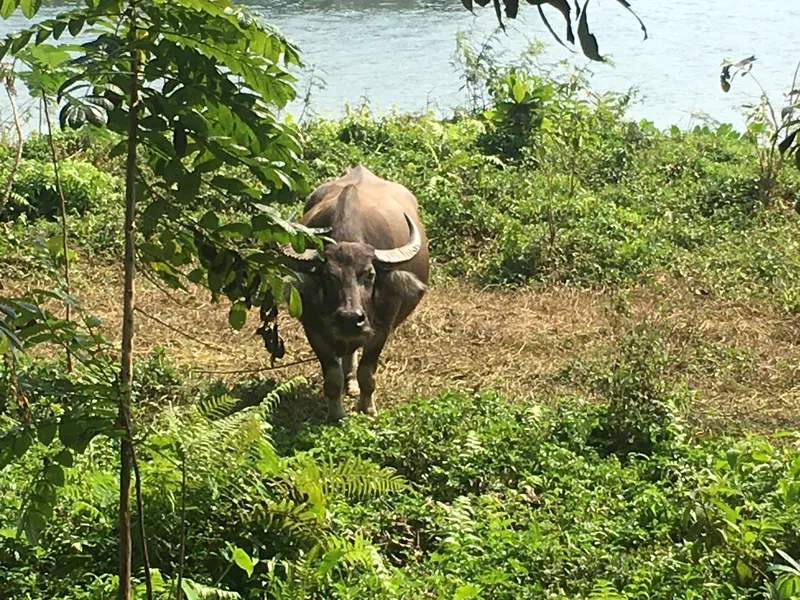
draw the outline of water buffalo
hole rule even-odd
[[[374,398],[375,374],[379,357],[390,334],[413,312],[427,290],[429,274],[429,258],[427,237],[419,219],[417,201],[413,194],[402,185],[382,179],[360,164],[340,178],[320,185],[307,197],[301,222],[311,228],[331,228],[327,236],[336,242],[325,245],[322,255],[312,248],[299,255],[286,245],[280,249],[290,258],[301,278],[298,286],[303,303],[301,321],[307,338],[321,365],[324,378],[324,392],[328,402],[328,420],[337,421],[346,414],[341,400],[345,386],[350,394],[359,396],[358,410],[373,416],[377,414]],[[352,377],[355,353],[360,347],[362,351],[356,374],[357,386]]]

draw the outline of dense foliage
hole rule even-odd
[[[137,410],[149,414],[137,445],[141,449],[147,530],[160,582],[176,577],[182,505],[185,501],[186,567],[195,585],[233,590],[245,598],[331,598],[705,598],[794,598],[800,590],[800,571],[792,561],[800,552],[800,440],[792,434],[777,446],[762,438],[692,440],[681,421],[682,393],[662,378],[658,340],[645,328],[624,339],[599,406],[571,397],[552,407],[513,403],[492,393],[446,393],[383,413],[376,422],[356,415],[340,428],[296,423],[291,415],[297,388],[287,385],[268,394],[263,404],[230,414],[237,401],[224,386],[211,382],[188,382],[159,354],[138,365]],[[0,587],[6,598],[106,598],[114,586],[114,458],[107,443],[98,438],[64,473],[65,486],[38,547],[16,539],[12,525],[32,467],[51,454],[38,442],[26,458],[1,472]],[[54,401],[46,393],[51,380],[65,376],[56,365],[32,364],[17,374],[21,385],[39,400],[34,410],[48,410]]]
[[[595,96],[576,73],[562,80],[547,80],[518,69],[490,73],[488,105],[478,114],[461,112],[448,121],[394,114],[375,118],[365,109],[350,112],[341,120],[317,120],[306,130],[307,155],[318,181],[335,175],[351,164],[363,162],[385,176],[401,181],[418,195],[436,259],[451,274],[467,276],[482,283],[513,285],[541,282],[558,282],[577,285],[626,286],[661,273],[690,280],[708,291],[739,296],[772,298],[790,310],[800,309],[800,245],[797,210],[800,206],[800,178],[794,169],[781,169],[775,178],[764,181],[758,167],[758,148],[748,132],[740,134],[727,125],[661,132],[647,122],[634,122],[624,117],[630,95]]]
[[[68,373],[76,359],[90,376],[60,383],[61,408],[34,421],[23,392],[10,383],[20,411],[0,436],[0,465],[23,461],[34,439],[52,449],[56,439],[65,446],[57,464],[46,464],[36,472],[32,493],[20,507],[19,528],[33,544],[53,512],[57,492],[65,486],[63,468],[84,452],[93,438],[104,434],[119,444],[118,521],[118,598],[131,599],[132,531],[131,492],[134,482],[147,599],[152,600],[157,587],[151,573],[142,508],[142,484],[135,449],[136,424],[131,420],[137,261],[144,264],[171,287],[185,289],[181,279],[206,283],[214,302],[224,295],[232,302],[229,323],[240,330],[251,307],[259,307],[262,320],[273,319],[291,273],[281,263],[273,242],[290,243],[303,249],[311,232],[282,220],[270,205],[277,194],[302,190],[303,176],[295,128],[275,115],[295,94],[287,67],[300,64],[297,51],[289,41],[239,6],[225,0],[86,0],[82,5],[9,35],[0,45],[0,57],[11,56],[23,65],[16,73],[43,103],[55,186],[33,184],[21,206],[8,205],[21,163],[19,145],[7,177],[3,203],[7,218],[59,216],[59,236],[48,239],[48,249],[63,273],[63,281],[20,297],[0,297],[0,353],[13,381],[22,355],[36,346],[49,345],[65,349]],[[122,239],[123,255],[116,260],[124,273],[121,286],[122,340],[119,360],[109,352],[95,318],[81,313],[84,322],[76,325],[72,310],[68,213],[86,213],[89,201],[66,201],[71,186],[62,185],[49,108],[52,101],[58,105],[60,127],[102,126],[119,139],[107,156],[124,158],[124,219],[118,237]],[[202,190],[211,188],[236,205],[235,222],[223,222],[214,205],[195,221]],[[0,16],[7,19],[18,7],[29,20],[41,9],[41,1],[7,0],[0,7]],[[66,32],[75,37],[89,28],[92,39],[80,44],[54,45]],[[44,298],[60,300],[65,317],[43,309]],[[296,316],[301,309],[296,289],[289,288],[289,310]],[[180,600],[188,582],[181,568],[173,586]],[[48,187],[54,187],[57,203],[47,198]],[[230,176],[230,169],[241,169],[248,175]],[[274,248],[266,252],[259,246],[271,242]],[[247,248],[247,240],[257,240],[258,246]],[[3,75],[7,87],[12,76]]]

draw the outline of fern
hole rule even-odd
[[[213,420],[224,418],[233,412],[239,400],[227,394],[203,399],[198,404],[198,410],[206,419]]]
[[[618,592],[611,582],[604,580],[600,580],[596,582],[588,596],[589,600],[627,600],[627,596]]]
[[[190,485],[211,488],[213,494],[232,503],[246,502],[254,520],[269,529],[281,529],[294,537],[295,547],[312,547],[311,551],[294,560],[273,563],[271,576],[274,598],[293,598],[306,597],[330,580],[329,573],[335,569],[343,571],[358,569],[368,572],[383,586],[389,586],[391,576],[376,547],[361,537],[341,538],[330,534],[329,497],[364,500],[403,490],[407,483],[394,469],[382,467],[355,455],[340,462],[318,461],[309,453],[301,453],[289,458],[279,458],[271,442],[268,418],[281,399],[305,383],[304,378],[295,378],[275,388],[258,405],[237,410],[235,400],[229,396],[216,397],[194,405],[168,409],[164,412],[153,442],[163,449],[171,448],[177,455],[171,470],[185,460]],[[239,598],[223,591],[193,583],[197,598]],[[180,486],[180,481],[166,473],[161,473],[173,487]],[[151,469],[164,464],[153,461]]]
[[[358,456],[352,456],[335,466],[330,467],[324,475],[323,490],[327,493],[342,493],[351,499],[365,500],[389,493],[396,493],[402,491],[406,488],[406,483],[403,477],[397,474],[395,470],[389,467],[381,467]]]
[[[384,592],[395,593],[390,572],[385,565],[377,548],[359,535],[352,540],[342,537],[329,535],[323,537],[308,553],[294,561],[281,561],[280,566],[283,571],[282,579],[273,571],[270,575],[270,588],[271,596],[279,600],[311,597],[312,593],[321,591],[330,579],[330,575],[335,571],[342,578],[349,570],[362,569],[375,576]]]
[[[388,571],[380,554],[376,546],[357,534],[353,540],[337,536],[329,536],[326,540],[326,548],[327,552],[336,551],[340,553],[339,563],[350,568],[362,567],[374,571],[384,577],[388,576]]]
[[[280,400],[293,392],[307,381],[303,377],[297,377],[278,386],[264,397],[259,405],[234,412],[238,401],[227,395],[206,399],[181,414],[175,409],[167,411],[166,423],[169,434],[177,440],[180,452],[190,464],[192,476],[203,472],[222,486],[238,471],[237,466],[252,462],[265,472],[275,468],[278,462],[269,435],[270,426],[267,419]]]
[[[182,587],[186,598],[195,598],[199,600],[241,600],[241,596],[239,593],[205,585],[185,578],[182,581]]]
[[[297,376],[281,384],[267,394],[261,402],[258,407],[259,412],[264,419],[268,418],[283,398],[292,395],[298,391],[302,386],[307,385],[307,380],[301,376]]]

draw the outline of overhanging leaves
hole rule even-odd
[[[568,0],[527,0],[528,4],[536,6],[541,20],[556,41],[563,46],[568,47],[552,27],[543,10],[544,5],[550,5],[558,10],[565,22],[566,28],[566,37],[568,42],[574,44],[575,38],[573,31],[573,17]],[[575,1],[578,35],[584,55],[593,60],[601,62],[605,60],[599,53],[597,40],[594,35],[590,33],[586,10],[587,0],[582,9]],[[514,19],[518,16],[519,6],[519,0],[492,0],[496,18],[501,28],[506,29],[503,20],[503,12],[508,19]],[[647,30],[645,24],[633,10],[629,0],[618,0],[616,1],[632,14],[639,23],[644,35],[644,41],[648,38]],[[474,12],[474,4],[483,7],[488,5],[489,0],[462,0],[462,4],[469,12]]]

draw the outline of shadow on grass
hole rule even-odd
[[[289,393],[281,394],[279,402],[274,406],[269,420],[273,428],[272,435],[273,443],[280,454],[291,454],[296,451],[307,450],[313,445],[309,438],[318,427],[335,426],[327,423],[327,402],[323,395],[319,386],[304,382]],[[272,378],[255,378],[230,385],[223,382],[215,382],[211,387],[212,396],[225,394],[239,400],[227,413],[231,414],[258,405],[283,382]]]

